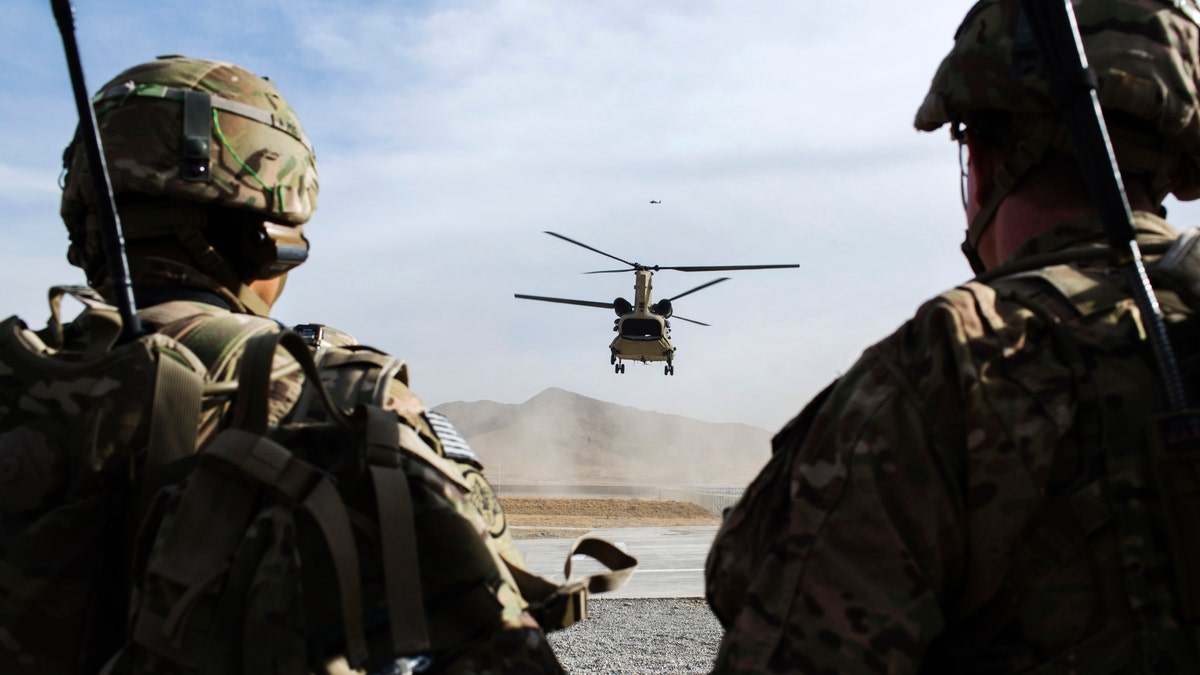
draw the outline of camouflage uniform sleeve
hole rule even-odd
[[[485,475],[485,466],[450,419],[440,412],[429,410],[425,415],[432,430],[437,436],[442,454],[456,465],[471,488],[470,500],[482,517],[498,551],[505,561],[522,568],[526,567],[524,559],[516,545],[508,525],[503,506],[496,490]]]
[[[390,382],[385,409],[391,410],[413,427],[437,454],[439,471],[456,471],[471,491],[462,498],[464,508],[470,508],[478,528],[477,533],[493,556],[497,578],[492,582],[496,595],[498,619],[461,644],[425,657],[430,660],[429,672],[448,673],[563,673],[562,669],[541,627],[527,609],[529,604],[521,594],[517,583],[505,566],[505,561],[523,566],[523,561],[511,538],[498,497],[482,473],[483,466],[466,441],[448,418],[427,408],[405,383],[397,379]],[[462,561],[451,561],[435,566],[449,571]]]
[[[962,466],[949,449],[962,447],[960,379],[971,376],[962,316],[949,302],[935,300],[891,337],[867,351],[853,369],[775,438],[774,456],[723,525],[710,555],[707,580],[709,600],[727,630],[717,659],[716,672],[859,673],[917,671],[926,646],[946,626],[945,590],[960,582],[964,557]]]

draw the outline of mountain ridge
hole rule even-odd
[[[520,404],[489,401],[451,401],[434,407],[451,419],[484,463],[491,480],[497,483],[625,484],[741,487],[750,481],[769,457],[771,432],[752,425],[733,422],[707,422],[680,415],[656,412],[596,399],[551,386]]]

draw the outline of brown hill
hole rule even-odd
[[[527,483],[607,484],[674,486],[745,486],[768,459],[771,432],[745,424],[704,422],[681,416],[647,411],[597,400],[556,388],[549,388],[522,404],[503,404],[490,401],[445,403],[435,408],[451,419],[483,461],[493,482],[504,484]]]

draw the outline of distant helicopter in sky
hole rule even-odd
[[[709,324],[675,315],[673,302],[698,291],[728,280],[728,277],[717,278],[675,296],[653,303],[651,281],[654,271],[669,270],[689,272],[798,268],[798,264],[710,266],[649,266],[625,260],[555,232],[545,231],[550,235],[600,254],[629,266],[625,269],[592,271],[586,274],[635,272],[634,302],[618,296],[613,302],[578,300],[520,294],[514,294],[515,298],[602,308],[614,310],[618,317],[613,329],[618,335],[610,345],[610,363],[618,374],[625,372],[625,361],[664,362],[664,375],[673,375],[675,347],[670,340],[670,317],[704,326]]]
[[[662,203],[661,200],[650,200],[649,204],[660,204]]]

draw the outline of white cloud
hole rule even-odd
[[[93,85],[132,63],[169,51],[227,59],[269,74],[299,111],[317,148],[322,184],[320,209],[307,231],[315,246],[311,261],[293,274],[278,313],[287,322],[327,321],[410,360],[416,391],[432,403],[461,399],[525,400],[550,385],[624,404],[714,420],[778,426],[869,344],[894,328],[925,298],[968,275],[956,249],[962,225],[953,148],[944,135],[917,135],[910,120],[966,6],[949,0],[912,4],[865,0],[834,3],[609,0],[581,3],[523,0],[428,2],[265,0],[240,4],[236,23],[183,2],[96,0],[81,28]],[[29,40],[0,43],[0,62],[37,65],[0,74],[0,82],[47,110],[0,104],[0,121],[23,132],[20,144],[0,147],[0,205],[47,224],[42,257],[16,261],[7,224],[0,253],[1,283],[41,300],[38,286],[75,275],[63,262],[53,174],[68,118],[50,103],[65,91],[65,71],[56,82],[42,72],[63,59],[50,23],[31,27]],[[680,301],[680,313],[714,326],[676,325],[679,358],[674,379],[649,366],[616,377],[607,362],[612,314],[599,310],[518,301],[513,292],[604,300],[632,291],[627,275],[581,275],[614,262],[539,233],[556,230],[628,260],[671,265],[797,262],[802,270],[735,273],[733,280]],[[710,277],[662,272],[654,278],[656,295],[680,292]]]

